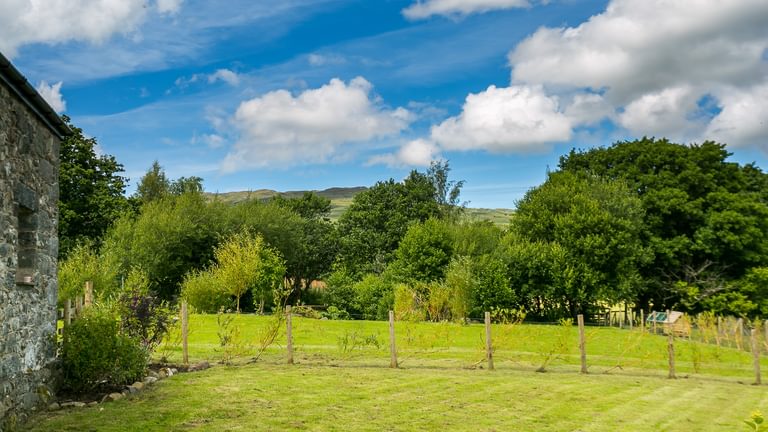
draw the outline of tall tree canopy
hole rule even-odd
[[[129,205],[124,195],[127,179],[120,175],[123,171],[123,166],[111,155],[97,155],[96,149],[98,144],[95,138],[85,136],[82,130],[72,124],[67,116],[61,117],[73,132],[63,140],[60,149],[60,160],[59,185],[60,189],[59,204],[59,226],[60,256],[65,257],[79,241],[91,241],[98,244],[106,231]]]
[[[714,274],[726,279],[742,277],[749,268],[766,265],[768,258],[768,176],[753,164],[743,165],[727,161],[729,154],[723,144],[705,142],[699,145],[679,145],[664,139],[643,138],[635,141],[617,143],[610,147],[571,152],[560,160],[561,171],[587,173],[613,179],[623,179],[640,196],[645,212],[643,223],[643,242],[653,253],[653,260],[641,269],[644,277],[649,283],[639,300],[641,306],[670,307],[680,301],[680,293],[675,291],[676,282],[697,275],[703,280],[710,280]],[[719,288],[702,294],[714,294]]]
[[[549,175],[544,184],[528,192],[518,204],[517,212],[512,220],[511,231],[526,248],[541,249],[544,245],[546,254],[540,255],[559,263],[553,285],[536,287],[531,291],[545,296],[555,304],[567,306],[569,314],[586,313],[589,307],[599,301],[612,303],[633,300],[640,286],[638,267],[648,256],[640,241],[643,213],[641,202],[623,181],[609,180],[592,175],[556,172]],[[525,262],[511,262],[510,267],[531,267],[530,257],[535,254],[521,254]]]
[[[424,222],[431,217],[439,217],[442,211],[435,199],[435,188],[429,177],[413,170],[403,182],[397,182],[392,179],[385,182],[379,182],[369,189],[356,195],[351,205],[339,220],[339,230],[341,237],[341,262],[353,273],[359,275],[371,272],[380,273],[391,260],[393,253],[408,229],[410,222]]]

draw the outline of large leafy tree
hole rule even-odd
[[[371,188],[356,195],[351,205],[339,220],[339,229],[341,237],[341,247],[340,262],[352,273],[359,276],[366,273],[381,273],[387,264],[392,260],[393,254],[411,223],[424,221],[432,217],[440,217],[441,209],[435,198],[435,188],[429,177],[414,170],[402,183],[391,180],[377,183]]]
[[[512,220],[511,229],[520,242],[531,244],[549,256],[561,255],[557,277],[549,288],[550,298],[555,303],[567,306],[568,314],[585,313],[599,301],[612,303],[633,300],[640,286],[637,268],[648,255],[640,240],[643,213],[640,199],[621,181],[607,180],[591,175],[558,172],[550,174],[544,184],[528,192],[518,204],[517,211]],[[512,263],[511,265],[528,267],[528,263]]]
[[[64,139],[60,148],[60,160],[59,185],[60,189],[59,204],[59,227],[60,257],[66,257],[76,244],[87,241],[98,244],[106,231],[129,205],[124,195],[127,179],[120,175],[123,171],[123,166],[111,155],[98,155],[96,151],[98,144],[95,138],[85,136],[82,130],[72,124],[67,116],[61,116],[73,133]]]
[[[740,278],[749,268],[766,265],[768,259],[768,176],[753,164],[743,165],[727,161],[729,154],[723,144],[705,142],[699,145],[679,145],[664,139],[644,138],[636,141],[615,143],[611,147],[571,152],[560,159],[560,168],[567,172],[589,173],[612,179],[622,179],[640,196],[644,210],[642,241],[653,253],[653,260],[640,269],[648,287],[638,297],[639,306],[646,307],[651,303],[657,308],[673,307],[680,302],[682,293],[676,291],[679,281],[685,280],[687,288],[699,286],[698,300],[704,301],[727,284],[723,283],[710,284],[714,275],[727,281]]]

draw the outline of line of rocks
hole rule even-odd
[[[99,401],[84,402],[80,401],[54,402],[48,406],[48,411],[54,411],[65,408],[75,408],[92,407],[107,402],[116,401],[135,394],[139,393],[160,380],[170,377],[179,373],[179,368],[162,368],[157,371],[150,370],[142,380],[125,387],[121,392],[115,392],[107,394]],[[185,368],[187,372],[200,371],[210,367],[207,361]]]

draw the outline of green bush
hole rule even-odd
[[[72,323],[66,330],[61,349],[61,357],[64,389],[76,392],[85,392],[128,384],[141,378],[147,367],[148,355],[137,340],[120,333],[119,321],[108,311],[95,307],[87,310],[85,314]]]
[[[229,294],[221,288],[219,283],[213,272],[195,270],[186,275],[182,284],[182,296],[195,311],[202,313],[216,313],[221,309],[227,309],[233,307],[233,301]]]

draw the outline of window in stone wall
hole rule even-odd
[[[37,256],[37,224],[35,212],[22,206],[18,206],[18,222],[17,263],[16,282],[22,284],[33,284]]]

